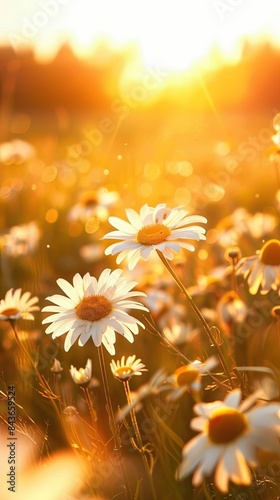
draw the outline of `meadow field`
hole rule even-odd
[[[0,169],[0,241],[1,245],[0,302],[0,444],[4,452],[0,467],[1,498],[6,499],[15,493],[20,500],[161,499],[254,499],[275,500],[280,497],[279,307],[280,265],[279,211],[280,207],[280,122],[277,95],[270,106],[218,109],[209,97],[185,106],[183,88],[169,90],[177,99],[152,100],[142,80],[98,109],[72,110],[59,105],[50,109],[14,109],[10,103],[1,118]]]

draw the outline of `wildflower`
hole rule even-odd
[[[121,381],[127,380],[131,378],[132,376],[137,375],[142,375],[142,371],[147,371],[144,364],[141,363],[141,359],[136,359],[136,355],[131,355],[125,361],[125,356],[122,356],[121,361],[117,360],[118,361],[112,360],[110,364],[111,370],[115,378]]]
[[[217,310],[220,323],[223,329],[226,333],[230,334],[231,330],[231,326],[237,323],[240,324],[245,320],[248,314],[248,309],[246,305],[235,291],[231,291],[226,293],[222,296],[218,302],[217,306]]]
[[[31,297],[31,293],[27,291],[21,295],[22,289],[17,289],[15,290],[11,289],[7,291],[4,299],[1,299],[0,304],[0,320],[7,320],[7,321],[20,319],[20,318],[28,320],[34,320],[33,311],[39,310],[39,306],[35,305],[38,301],[38,297]]]
[[[70,221],[80,221],[84,222],[92,217],[96,217],[100,221],[105,221],[108,217],[108,208],[118,201],[119,197],[118,193],[114,191],[109,192],[105,189],[100,189],[96,191],[87,191],[83,193],[80,197],[78,201],[71,209],[68,216]]]
[[[194,329],[191,323],[186,323],[182,321],[177,321],[175,318],[175,321],[172,321],[172,325],[163,327],[163,332],[164,336],[167,340],[167,341],[176,346],[182,345],[186,343],[189,343],[195,340],[199,334],[200,330],[198,327]]]
[[[276,290],[280,283],[280,240],[272,239],[266,242],[262,247],[259,253],[253,256],[243,258],[237,263],[236,270],[237,275],[243,275],[247,281],[249,286],[249,290],[252,295],[256,294],[260,290],[261,294],[266,294],[272,289]]]
[[[92,363],[91,359],[88,359],[85,368],[79,368],[79,370],[78,370],[72,365],[71,364],[70,371],[73,380],[77,385],[84,386],[88,386],[91,378],[92,372]]]
[[[279,403],[260,405],[250,409],[255,398],[250,397],[240,406],[241,392],[238,388],[227,395],[224,402],[220,401],[196,404],[193,409],[197,415],[191,422],[191,428],[201,433],[189,441],[183,448],[183,459],[178,470],[178,478],[182,479],[195,471],[193,478],[193,485],[197,486],[202,483],[203,479],[210,476],[214,473],[214,482],[218,489],[224,493],[228,492],[228,484],[230,480],[236,484],[251,485],[251,475],[247,465],[254,467],[258,465],[257,450],[270,451],[280,453],[279,435],[280,435]]]
[[[63,371],[63,369],[59,361],[55,358],[54,358],[52,367],[50,369],[53,373],[57,374]]]
[[[132,409],[141,404],[143,400],[150,396],[157,395],[164,390],[168,388],[165,384],[167,377],[163,369],[159,369],[151,378],[148,382],[141,386],[138,390],[133,393],[133,399],[131,404],[128,404],[119,410],[116,420],[118,422],[122,420]]]
[[[277,225],[277,218],[272,214],[258,212],[252,215],[245,208],[241,207],[235,210],[233,214],[221,220],[217,227],[218,233],[218,242],[222,247],[226,247],[239,244],[240,238],[244,236],[248,237],[249,236],[254,239],[261,238],[273,231]]]
[[[144,292],[131,291],[137,282],[129,282],[122,274],[122,270],[115,270],[105,269],[101,274],[98,280],[87,273],[82,277],[77,273],[73,279],[73,286],[64,279],[58,279],[57,283],[67,296],[55,295],[46,298],[55,304],[44,307],[42,311],[55,313],[43,319],[43,324],[50,323],[46,330],[47,335],[52,333],[52,339],[67,333],[64,345],[65,351],[69,350],[78,338],[78,346],[84,346],[91,336],[96,347],[103,344],[110,354],[115,355],[114,345],[116,340],[115,332],[121,333],[130,343],[134,341],[133,335],[137,335],[139,326],[145,327],[140,321],[127,313],[126,309],[148,310],[140,303],[131,299],[136,296],[145,296]]]
[[[202,376],[208,373],[211,369],[217,365],[217,358],[214,356],[212,356],[204,363],[198,360],[188,364],[180,367],[174,371],[173,375],[166,380],[171,384],[172,392],[168,395],[168,399],[173,401],[179,399],[187,390],[191,390],[194,395],[202,389],[201,380]]]
[[[196,247],[187,240],[200,240],[205,239],[205,229],[199,226],[191,224],[208,222],[205,217],[197,215],[188,216],[189,212],[180,207],[172,209],[167,208],[165,204],[158,204],[155,208],[150,207],[146,204],[141,209],[139,214],[135,211],[127,208],[126,213],[129,223],[117,217],[109,217],[109,223],[118,230],[109,233],[102,238],[121,240],[123,242],[111,244],[105,251],[106,255],[113,255],[118,253],[117,262],[119,265],[127,256],[129,270],[133,269],[141,257],[146,261],[153,250],[157,250],[163,253],[166,258],[170,260],[174,259],[174,252],[179,252],[181,247],[193,252]]]
[[[35,156],[35,149],[29,142],[18,139],[15,139],[9,142],[5,142],[0,144],[0,161],[3,163],[8,165],[13,163],[17,163],[19,164],[30,159]]]
[[[35,251],[38,246],[39,241],[40,237],[40,231],[36,223],[32,221],[26,224],[11,227],[8,234],[4,235],[4,251],[9,255],[14,257],[18,257],[24,255],[31,254]]]

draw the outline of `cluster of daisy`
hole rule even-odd
[[[160,369],[132,398],[129,382],[132,377],[141,375],[147,370],[141,359],[134,355],[111,361],[110,366],[113,376],[124,384],[128,404],[117,413],[116,422],[124,422],[127,414],[131,414],[137,440],[136,444],[146,462],[146,458],[135,415],[134,408],[148,398],[165,392],[167,403],[174,403],[188,391],[195,403],[193,409],[196,416],[190,422],[191,429],[200,433],[183,447],[181,464],[177,467],[176,478],[180,480],[193,473],[193,484],[196,488],[206,479],[213,482],[222,493],[228,492],[231,483],[238,485],[250,485],[252,481],[251,468],[257,468],[259,449],[280,455],[280,404],[263,402],[256,393],[244,399],[234,380],[223,378],[225,387],[230,389],[224,400],[204,403],[200,400],[203,394],[203,379],[219,364],[223,365],[223,354],[216,331],[208,327],[201,314],[202,325],[212,337],[217,353],[202,362],[198,359],[182,364],[170,375]],[[55,294],[46,298],[51,304],[44,307],[41,311],[51,314],[44,318],[42,323],[48,325],[45,332],[55,339],[65,335],[64,348],[67,353],[76,342],[81,347],[91,340],[98,349],[103,345],[111,356],[115,356],[116,332],[132,343],[140,328],[145,329],[145,324],[136,317],[136,312],[148,313],[149,309],[142,303],[148,296],[137,288],[139,282],[128,279],[122,269],[113,270],[105,268],[98,278],[87,272],[83,277],[77,272],[71,283],[61,277],[56,283],[65,295]],[[104,251],[107,256],[117,254],[117,265],[125,261],[131,274],[138,262],[155,256],[168,264],[181,249],[194,252],[194,241],[206,240],[205,229],[199,225],[208,222],[204,216],[190,215],[182,206],[170,210],[164,203],[153,207],[144,204],[139,213],[131,209],[126,209],[127,221],[112,216],[108,220],[115,229],[102,238],[117,240]],[[280,284],[280,240],[272,239],[267,241],[256,256],[240,259],[236,251],[230,254],[235,278],[242,276],[247,279],[249,291],[252,295],[259,293],[265,294],[272,290],[278,291]],[[0,305],[0,319],[11,321],[19,319],[33,319],[33,311],[38,310],[37,297],[31,298],[31,293],[9,290]],[[249,311],[235,289],[218,303],[217,311],[222,324],[242,323]],[[182,322],[175,323],[176,331],[173,335],[170,328],[163,326],[162,338],[174,346],[191,331],[195,337],[192,327]],[[78,370],[71,364],[70,372],[73,380],[83,388],[87,388],[92,376],[92,360],[88,359],[86,366]],[[56,359],[52,371],[59,373],[62,368]],[[180,289],[188,296],[187,292],[178,280]],[[70,217],[81,217],[78,212]]]

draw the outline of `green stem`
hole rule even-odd
[[[211,329],[202,314],[185,287],[178,276],[176,274],[170,264],[164,256],[163,253],[157,250],[157,254],[168,271],[171,275],[178,286],[185,296],[189,304],[202,325],[209,338],[210,343],[214,346],[218,357],[226,375],[227,375],[232,390],[235,387],[231,378],[231,374],[224,356],[222,351],[217,343],[215,338],[212,333]]]
[[[114,413],[112,406],[106,370],[103,349],[102,343],[101,345],[97,347],[99,361],[101,373],[102,381],[104,389],[106,403],[106,407],[108,414],[109,420],[109,424],[113,437],[114,446],[114,450],[116,454],[119,467],[120,476],[121,476],[125,484],[126,491],[132,499],[129,482],[127,478],[125,469],[123,463],[120,449],[121,447],[121,442],[119,428],[116,423]]]
[[[93,406],[89,391],[88,387],[82,387],[86,400],[90,415],[93,429],[96,429],[96,422],[97,420],[96,413]]]
[[[138,447],[140,451],[145,470],[147,475],[153,499],[157,500],[157,496],[153,480],[152,475],[147,458],[145,452],[141,435],[138,424],[134,407],[132,407],[130,411],[131,420],[133,428],[134,429]],[[129,380],[125,380],[123,383],[128,404],[131,405],[132,403],[131,393],[129,384]]]
[[[115,422],[114,412],[112,406],[108,382],[105,365],[104,355],[102,345],[97,348],[102,380],[104,390],[106,403],[106,407],[108,412],[109,421],[109,425],[113,436],[114,444],[114,448],[117,452],[121,446],[119,432],[118,428]]]

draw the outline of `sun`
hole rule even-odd
[[[280,12],[279,0],[268,0],[264,9],[262,1],[258,0],[239,1],[221,0],[198,0],[194,2],[183,0],[109,0],[99,1],[83,0],[83,2],[70,2],[65,10],[64,23],[66,34],[71,41],[76,52],[83,56],[89,55],[95,45],[101,38],[106,40],[116,48],[132,43],[138,48],[145,65],[156,65],[172,71],[184,70],[202,60],[207,64],[210,53],[218,55],[219,60],[224,59],[234,62],[238,60],[241,55],[242,47],[242,40],[245,36],[258,37],[267,34],[271,37],[279,40],[276,11]]]
[[[171,71],[187,70],[194,65],[201,64],[209,66],[226,62],[237,62],[241,56],[244,37],[248,37],[252,40],[268,39],[278,44],[280,43],[279,27],[277,23],[280,13],[280,0],[240,0],[167,0],[84,0],[80,2],[71,0],[52,0],[57,6],[57,15],[49,18],[42,29],[35,29],[35,35],[30,40],[39,58],[51,58],[62,42],[69,42],[78,56],[87,57],[92,55],[96,46],[102,41],[115,49],[125,50],[129,46],[135,46],[145,66],[155,66]],[[45,12],[40,14],[36,6],[28,12],[28,21],[48,16]],[[27,0],[26,4],[33,2],[35,0]],[[22,30],[19,24],[16,29]]]

